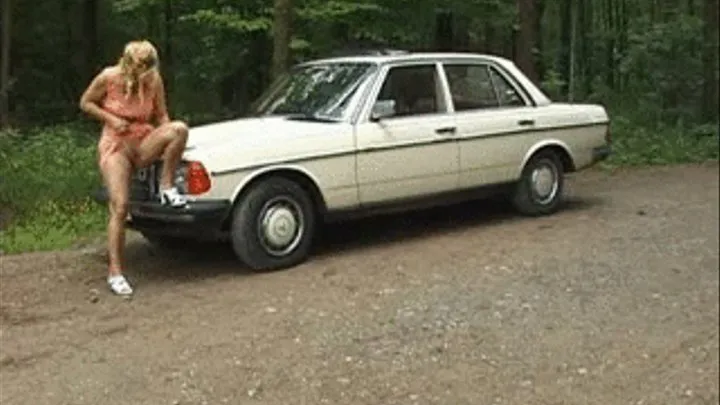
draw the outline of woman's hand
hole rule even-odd
[[[116,131],[121,133],[126,131],[128,129],[129,125],[128,121],[125,120],[121,118],[114,116],[112,116],[107,118],[107,124]]]
[[[129,126],[129,122],[112,114],[99,106],[106,92],[107,81],[111,75],[110,68],[106,68],[95,77],[83,94],[80,101],[80,108],[84,111],[100,121],[105,123],[117,132],[123,132],[127,130]]]

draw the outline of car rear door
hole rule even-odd
[[[488,63],[472,61],[448,61],[441,65],[449,86],[457,130],[460,160],[459,186],[464,189],[485,185],[498,184],[514,180],[515,173],[525,153],[532,144],[532,140],[525,136],[534,128],[536,110],[531,104],[529,99],[496,67]]]

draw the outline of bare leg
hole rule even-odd
[[[144,167],[150,164],[155,160],[162,156],[163,160],[163,168],[160,180],[160,189],[167,189],[173,187],[173,176],[182,156],[188,137],[188,128],[186,124],[180,121],[174,121],[163,125],[154,130],[138,147],[136,163],[137,167]]]
[[[116,276],[122,274],[123,253],[125,238],[125,230],[124,223],[128,212],[129,190],[130,178],[132,167],[131,163],[126,154],[122,152],[116,152],[106,158],[105,163],[102,168],[102,172],[109,197],[109,218],[107,227],[108,241],[109,265],[109,276]]]

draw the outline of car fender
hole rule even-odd
[[[297,172],[305,176],[311,180],[319,191],[324,201],[324,197],[322,194],[322,190],[319,185],[318,179],[310,172],[301,166],[293,164],[280,164],[278,165],[266,166],[253,171],[249,174],[243,177],[243,178],[234,190],[231,197],[231,201],[235,202],[242,191],[250,184],[258,178],[269,173],[277,171],[292,171]]]
[[[534,144],[525,154],[523,158],[521,163],[517,169],[516,174],[518,177],[532,156],[540,150],[546,147],[553,146],[562,148],[567,154],[574,166],[574,156],[571,148],[566,143],[558,139],[553,138],[549,139],[545,139]]]

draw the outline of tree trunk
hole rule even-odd
[[[352,42],[353,40],[351,33],[352,33],[352,29],[350,25],[345,21],[338,21],[333,23],[330,30],[334,43],[343,45],[344,46]]]
[[[497,21],[491,17],[499,12],[499,8],[494,4],[489,4],[485,3],[481,8],[483,15],[481,19],[482,23],[482,51],[486,53],[497,55],[505,55],[504,30],[499,29]]]
[[[171,94],[174,87],[174,63],[172,42],[173,40],[174,16],[172,5],[172,0],[165,0],[164,5],[164,38],[163,51],[165,83],[166,93]]]
[[[536,48],[535,28],[536,22],[536,4],[535,0],[517,0],[518,13],[519,19],[519,31],[517,34],[515,44],[515,59],[518,66],[531,81],[538,85],[540,84],[535,62],[533,57],[533,53]]]
[[[453,25],[453,37],[454,39],[452,49],[456,51],[465,52],[470,51],[470,40],[471,42],[470,28],[471,24],[467,16],[459,15],[457,19]]]
[[[562,96],[567,97],[569,88],[570,76],[570,52],[572,36],[572,12],[573,8],[571,0],[562,0],[560,4],[561,21],[560,22],[560,50],[557,65],[557,70],[560,75],[560,77],[564,83],[561,87],[560,92]]]
[[[576,91],[576,73],[577,33],[577,7],[572,7],[572,11],[570,17],[570,29],[571,33],[570,37],[569,58],[568,81],[568,101],[572,103],[575,99]]]
[[[704,27],[703,72],[704,70],[703,115],[704,119],[710,122],[714,122],[718,120],[718,35],[718,0],[704,0],[704,16],[705,20]]]
[[[2,0],[1,4],[2,20],[2,32],[0,38],[0,128],[4,128],[8,127],[10,122],[9,115],[10,68],[11,30],[11,0]]]
[[[491,22],[485,22],[483,29],[483,52],[491,54],[503,54],[499,49],[502,47],[497,44],[497,30]]]
[[[605,8],[606,22],[605,32],[607,36],[606,49],[606,67],[605,65],[606,73],[606,85],[611,89],[615,89],[615,66],[616,28],[616,20],[614,14],[614,0],[606,0]]]
[[[444,51],[448,52],[453,49],[454,31],[453,27],[454,23],[453,13],[449,11],[444,10],[436,13],[435,18],[436,23],[435,26],[435,45],[434,47],[436,51]]]
[[[677,14],[682,12],[679,6],[679,0],[661,0],[660,5],[663,22],[669,22],[678,15]]]
[[[145,16],[146,30],[145,34],[151,41],[155,42],[159,36],[160,30],[159,24],[160,14],[160,5],[155,2],[148,2],[145,6]]]
[[[290,61],[290,46],[292,31],[292,21],[293,5],[292,0],[274,0],[274,7],[273,42],[273,50],[271,74],[272,80],[278,77],[288,68]]]
[[[83,5],[82,16],[83,14],[82,36],[84,52],[83,81],[89,81],[97,72],[98,57],[97,57],[99,49],[97,24],[98,4],[98,0],[86,0]]]
[[[622,58],[627,52],[629,39],[628,26],[628,11],[627,0],[619,0],[616,4],[616,27],[617,38],[616,47],[617,52]],[[616,73],[616,88],[621,91],[625,91],[626,81],[625,74],[620,71]]]
[[[544,43],[543,39],[542,24],[544,14],[546,6],[545,0],[535,0],[535,17],[533,20],[533,29],[535,41],[533,52],[533,58],[539,83],[545,78],[546,70],[543,55]]]
[[[581,81],[580,91],[582,97],[586,98],[590,91],[588,81],[589,74],[588,69],[592,62],[589,59],[589,51],[587,38],[588,34],[591,34],[591,20],[588,19],[586,0],[579,0],[577,6],[577,25],[581,28],[577,30],[578,52],[578,56],[577,65],[578,71]]]

